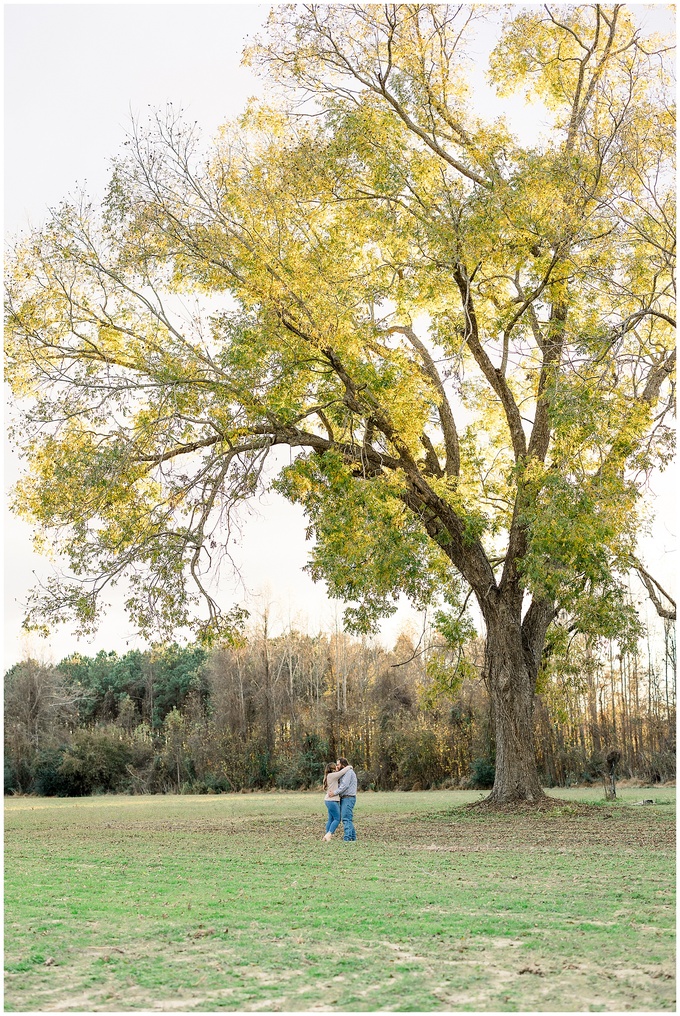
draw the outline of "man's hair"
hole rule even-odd
[[[349,761],[345,758],[341,756],[338,760],[342,765],[344,767],[348,766],[350,765]]]

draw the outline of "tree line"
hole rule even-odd
[[[73,796],[102,792],[153,793],[209,793],[275,788],[287,790],[319,787],[325,762],[342,754],[353,760],[363,790],[407,790],[440,787],[488,787],[493,784],[496,755],[493,707],[483,675],[484,643],[474,639],[462,658],[442,645],[420,650],[421,640],[402,634],[393,649],[337,631],[313,636],[291,629],[272,638],[266,616],[241,644],[206,649],[198,645],[69,656],[53,667],[27,658],[5,674],[5,792]],[[600,780],[606,755],[614,748],[622,753],[617,775],[654,782],[670,780],[675,776],[675,646],[673,626],[668,624],[663,654],[653,654],[649,645],[621,651],[615,644],[574,639],[568,650],[549,659],[541,675],[534,714],[536,757],[542,783],[552,787]]]

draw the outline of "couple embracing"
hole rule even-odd
[[[328,819],[323,840],[329,842],[339,823],[343,823],[344,833],[343,837],[344,841],[353,841],[357,839],[353,821],[353,812],[356,801],[357,787],[357,776],[346,758],[339,758],[336,763],[330,763],[326,765],[323,785],[326,792],[325,802],[328,813]]]

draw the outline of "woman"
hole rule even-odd
[[[328,813],[328,819],[323,841],[329,842],[338,826],[340,821],[340,798],[337,792],[339,778],[348,770],[349,766],[338,769],[335,763],[328,763],[325,767],[323,786],[326,791],[325,802]]]

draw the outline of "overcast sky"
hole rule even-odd
[[[262,93],[262,83],[239,63],[244,43],[265,23],[268,5],[9,4],[5,6],[5,231],[10,237],[45,220],[46,210],[82,183],[95,198],[104,192],[111,157],[119,151],[131,117],[171,102],[199,124],[207,139],[222,122],[239,114],[249,96]],[[223,577],[224,605],[247,599],[252,609],[269,597],[281,624],[293,620],[312,631],[335,624],[342,611],[301,571],[307,556],[301,510],[270,494],[259,507],[234,554],[242,567],[244,586]],[[46,576],[49,567],[31,552],[29,527],[5,513],[5,667],[29,653],[56,662],[75,649],[91,654],[101,648],[121,652],[136,645],[130,624],[116,605],[93,640],[79,642],[64,628],[46,641],[21,636],[22,603],[36,574]],[[659,521],[644,550],[663,581],[671,585],[674,569],[672,525],[675,503],[671,481],[668,477],[656,484]],[[404,610],[384,628],[386,641],[392,641],[410,613]],[[17,478],[17,453],[6,453],[6,487]],[[518,99],[514,112],[519,123],[524,112]],[[661,4],[644,17],[661,17]]]

